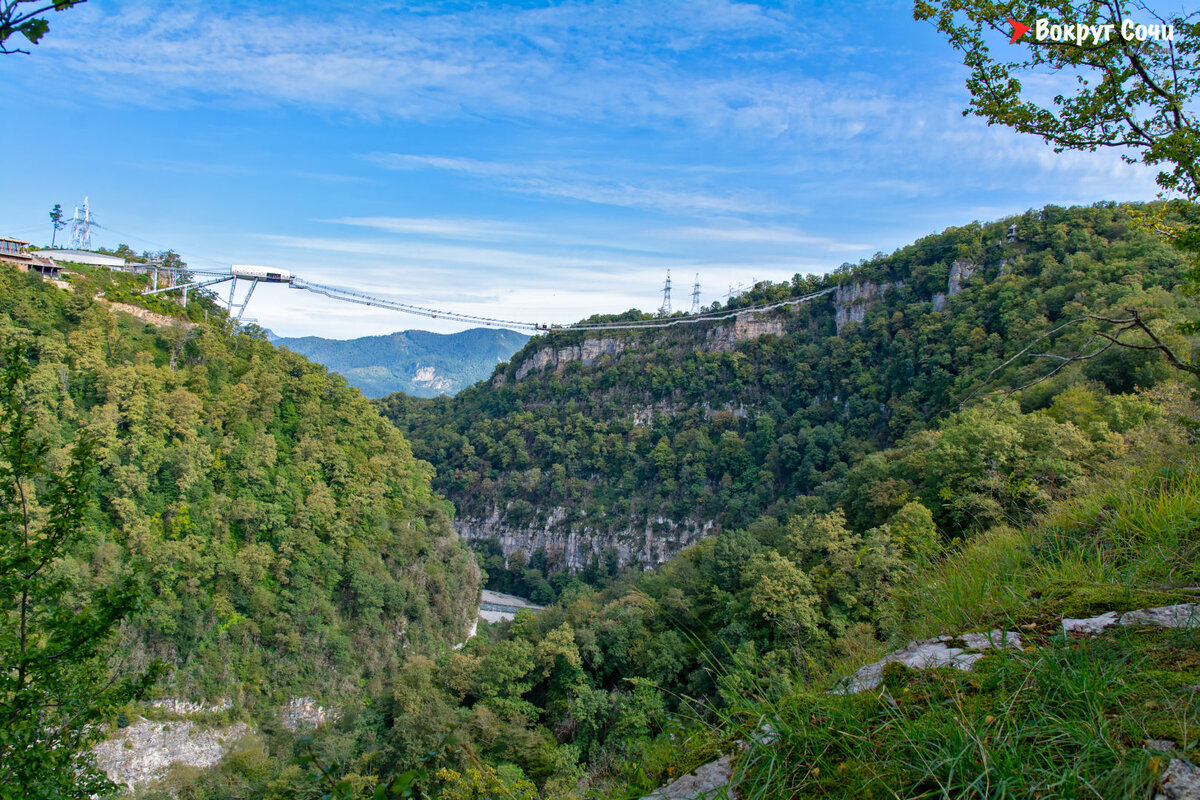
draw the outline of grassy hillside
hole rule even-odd
[[[38,434],[61,459],[77,433],[96,438],[100,464],[85,545],[60,566],[88,586],[134,571],[144,585],[145,606],[124,632],[122,654],[135,667],[158,657],[175,669],[162,691],[191,699],[231,698],[238,706],[302,695],[330,698],[359,692],[402,662],[405,648],[421,652],[461,639],[475,611],[477,568],[450,529],[447,505],[430,490],[430,466],[414,459],[407,442],[357,391],[322,368],[251,333],[232,333],[225,315],[203,298],[194,298],[186,313],[172,300],[137,297],[143,277],[78,268],[67,291],[3,264],[0,268],[0,346],[25,345],[35,371],[25,390],[38,415]],[[134,303],[162,313],[155,325],[116,309],[109,302]]]
[[[514,331],[477,328],[453,334],[440,334],[419,330],[345,340],[337,340],[311,336],[298,338],[272,338],[275,345],[287,348],[329,368],[372,399],[401,391],[414,397],[433,397],[451,395],[490,376],[498,363],[506,361],[528,341],[529,336]]]
[[[883,643],[844,659],[801,683],[786,681],[735,700],[728,731],[752,744],[741,759],[742,797],[1066,797],[1115,798],[1152,797],[1170,759],[1182,756],[1200,764],[1200,741],[1195,726],[1200,675],[1200,627],[1164,631],[1151,626],[1115,627],[1095,637],[1064,634],[1060,620],[1200,600],[1200,466],[1194,393],[1175,387],[1149,394],[1162,415],[1127,438],[1129,452],[1027,526],[999,525],[969,538],[892,590],[898,643],[908,637],[996,629],[1019,631],[1025,650],[987,655],[970,674],[949,668],[919,672],[898,667],[885,674],[886,691],[848,697],[824,693],[837,677],[885,649]],[[767,745],[747,735],[766,721],[778,735]]]

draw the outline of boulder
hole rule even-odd
[[[891,653],[879,661],[861,668],[842,682],[832,693],[839,694],[854,694],[876,688],[882,684],[884,667],[890,663],[899,663],[916,670],[949,666],[968,672],[978,660],[982,658],[988,649],[1023,649],[1019,634],[1015,632],[1002,632],[998,629],[987,633],[970,633],[957,637],[946,635],[912,642],[904,648]]]

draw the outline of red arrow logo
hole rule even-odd
[[[1010,44],[1016,43],[1024,34],[1030,30],[1030,26],[1024,24],[1012,18],[1008,18],[1007,21],[1009,22],[1013,29],[1012,35],[1010,39]]]

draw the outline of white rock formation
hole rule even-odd
[[[289,730],[294,732],[303,728],[314,728],[337,717],[335,712],[320,705],[312,697],[293,697],[283,706],[281,716],[283,725]]]
[[[1175,758],[1170,761],[1160,780],[1161,790],[1155,795],[1155,800],[1200,800],[1200,769],[1189,761],[1183,759]]]
[[[190,721],[153,722],[141,719],[93,748],[97,764],[113,782],[134,789],[145,786],[162,777],[175,763],[204,768],[215,766],[240,738],[254,731],[242,722],[219,728],[202,728]]]
[[[833,693],[838,694],[853,694],[877,688],[882,683],[884,667],[890,663],[900,663],[912,669],[924,669],[950,666],[968,672],[978,660],[982,658],[988,649],[1023,649],[1019,633],[994,630],[989,633],[970,633],[957,637],[946,635],[912,642],[903,649],[892,652],[879,661],[861,668],[843,682]]]
[[[963,286],[975,272],[979,269],[978,265],[962,260],[956,260],[951,266],[948,278],[947,291],[947,296],[953,296],[960,292]]]
[[[1062,621],[1064,633],[1076,633],[1097,634],[1114,625],[1129,626],[1147,626],[1167,628],[1183,628],[1200,627],[1200,603],[1185,603],[1175,605],[1129,611],[1122,614],[1112,611],[1094,617],[1081,619],[1065,618]]]
[[[732,773],[731,756],[728,755],[707,764],[642,798],[640,800],[699,800],[717,797],[722,788],[728,784]]]

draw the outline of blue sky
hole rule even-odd
[[[6,190],[0,196],[0,233],[49,243],[48,208],[59,202],[68,212],[87,195],[101,225],[95,244],[177,249],[196,268],[248,263],[287,267],[306,278],[472,314],[566,323],[594,313],[658,307],[664,275],[671,269],[676,307],[688,307],[696,272],[706,305],[739,283],[824,272],[946,228],[1045,205],[1153,198],[1153,172],[1123,163],[1115,152],[1055,154],[1041,141],[960,116],[967,102],[961,62],[931,26],[912,21],[910,2],[735,3],[724,0],[543,3],[292,3],[94,0],[51,18],[51,32],[29,56],[0,56],[1,149]],[[246,315],[280,334],[345,338],[417,327],[445,331],[463,327],[352,306],[274,285],[257,291]]]

